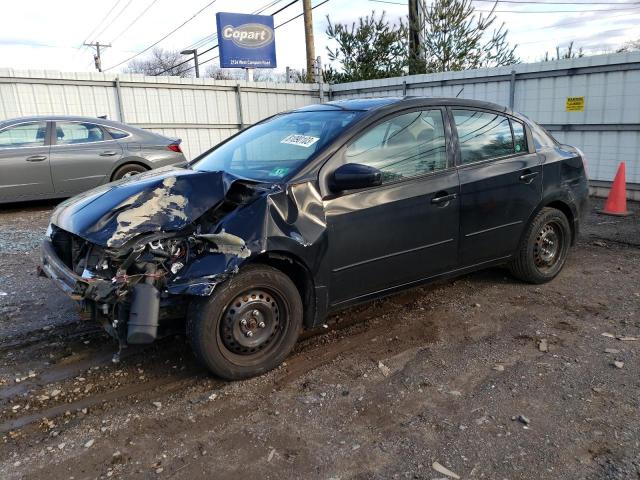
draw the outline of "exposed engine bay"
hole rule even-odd
[[[42,270],[73,298],[123,346],[130,344],[152,343],[162,332],[163,327],[184,319],[191,298],[210,296],[219,284],[238,272],[240,265],[266,250],[271,235],[280,240],[285,232],[287,241],[307,250],[310,244],[291,221],[299,223],[317,237],[324,229],[324,223],[300,214],[296,205],[300,191],[286,192],[271,185],[241,180],[220,172],[173,171],[169,172],[156,171],[137,176],[136,191],[127,192],[128,182],[97,190],[63,203],[54,214],[43,247]],[[309,203],[308,195],[302,195],[300,200]],[[265,221],[255,222],[257,212]]]

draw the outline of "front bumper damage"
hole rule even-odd
[[[41,273],[51,279],[53,283],[71,298],[79,302],[83,309],[89,311],[93,318],[100,321],[108,332],[119,341],[119,345],[152,343],[158,336],[159,327],[170,324],[174,320],[183,319],[186,311],[187,296],[211,296],[215,287],[238,270],[238,262],[250,256],[250,251],[240,238],[223,231],[217,234],[204,234],[172,235],[161,241],[156,235],[126,248],[112,250],[98,246],[52,226],[50,236],[44,239],[41,249]]]
[[[64,202],[53,213],[49,230],[42,246],[42,273],[98,320],[122,347],[129,343],[149,343],[166,332],[183,331],[188,305],[194,298],[211,296],[247,262],[272,261],[296,271],[307,295],[305,315],[310,326],[326,313],[326,288],[316,287],[321,294],[316,302],[315,277],[323,284],[321,258],[326,248],[325,223],[320,195],[312,181],[294,185],[261,184],[225,173],[188,170],[157,170],[91,190]]]
[[[41,248],[41,269],[42,273],[51,279],[53,283],[71,298],[76,301],[89,300],[98,302],[103,301],[110,296],[113,291],[113,286],[111,282],[103,279],[87,279],[75,273],[64,264],[57,255],[50,239],[46,238],[43,242]]]

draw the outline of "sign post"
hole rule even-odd
[[[244,68],[246,72],[246,81],[253,81],[253,69],[258,68],[277,68],[275,45],[275,36],[272,16],[229,13],[219,12],[216,16],[221,68]]]

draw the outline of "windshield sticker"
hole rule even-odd
[[[277,167],[273,169],[269,172],[269,176],[282,178],[283,177],[287,174],[290,169],[291,168],[285,167]]]
[[[280,144],[286,144],[295,145],[307,148],[315,144],[319,139],[319,137],[315,137],[311,136],[297,134],[293,134],[288,136],[281,140]]]

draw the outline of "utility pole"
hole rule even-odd
[[[409,13],[408,17],[409,29],[409,74],[423,73],[419,67],[421,46],[420,29],[420,0],[408,0],[408,5]]]
[[[304,30],[305,28],[306,58],[306,74],[308,82],[313,82],[313,75],[315,56],[313,29],[313,24],[311,0],[303,0]]]
[[[197,78],[199,78],[199,67],[197,49],[191,49],[189,50],[184,50],[180,52],[180,53],[184,55],[188,55],[193,54],[194,58],[195,76]]]
[[[94,43],[84,43],[84,45],[89,47],[93,47],[96,49],[96,53],[94,55],[94,60],[96,68],[98,72],[102,72],[101,56],[101,47],[106,48],[111,47],[111,44],[100,44],[100,42],[96,42]]]

